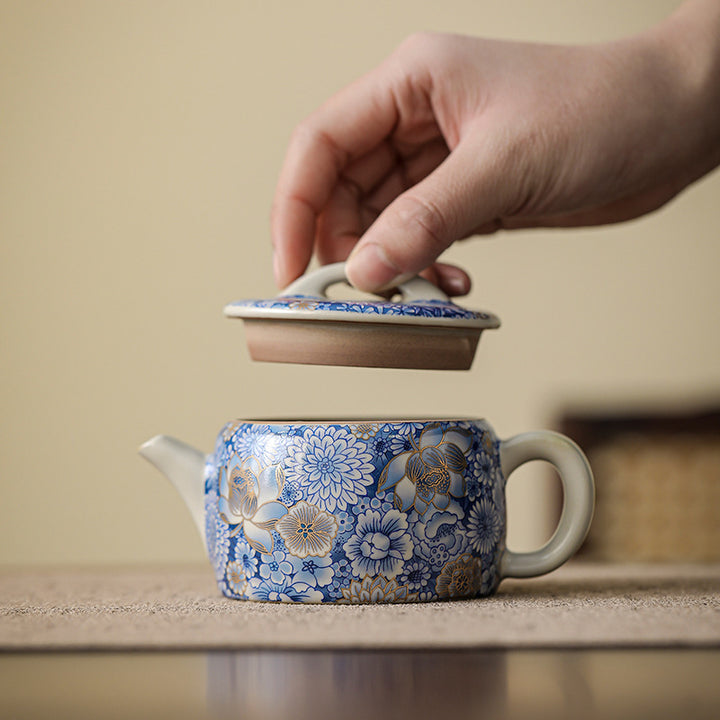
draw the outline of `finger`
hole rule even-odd
[[[514,157],[498,151],[483,133],[473,133],[471,142],[462,141],[440,166],[426,178],[392,202],[369,229],[355,247],[348,261],[347,274],[352,283],[363,290],[374,291],[396,284],[428,267],[453,241],[469,234],[473,228],[487,224],[494,218],[503,216],[516,201],[519,183],[508,183],[508,163]],[[513,177],[518,177],[518,170],[514,168]]]
[[[366,197],[365,204],[370,207],[378,214],[400,195],[419,182],[435,170],[447,157],[449,150],[444,140],[441,136],[426,144],[418,151],[404,157],[400,156],[393,172],[388,174]]]
[[[436,283],[449,297],[457,297],[467,295],[470,291],[472,286],[472,282],[469,276],[462,268],[452,265],[444,263],[435,263],[432,267],[434,268],[436,276]]]
[[[353,83],[329,100],[317,111],[298,126],[291,139],[276,188],[271,218],[271,233],[276,256],[275,269],[277,283],[282,287],[303,272],[311,257],[317,217],[331,196],[341,173],[353,161],[375,147],[392,132],[397,120],[398,113],[385,69],[381,66]]]

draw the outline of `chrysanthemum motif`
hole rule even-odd
[[[247,458],[241,461],[237,456],[233,456],[226,467],[221,470],[220,481],[220,497],[218,503],[219,512],[224,522],[235,526],[231,534],[235,535],[242,529],[245,538],[252,548],[261,553],[271,553],[273,548],[272,532],[278,519],[287,513],[287,507],[277,500],[283,489],[284,478],[282,468],[275,465],[263,468],[254,457]]]
[[[467,523],[467,534],[470,545],[475,552],[486,553],[491,552],[500,538],[502,527],[502,520],[496,509],[490,501],[485,499],[473,505],[470,511]]]
[[[474,597],[480,592],[482,585],[482,570],[480,560],[469,554],[465,554],[447,563],[436,580],[436,590],[439,598],[451,598]]]
[[[337,510],[343,510],[355,504],[360,496],[366,494],[368,486],[372,484],[373,458],[365,441],[354,436],[345,428],[329,425],[308,428],[290,448],[286,466],[288,478],[301,483],[305,491],[305,497],[311,503],[331,513]]]
[[[208,555],[215,571],[216,578],[221,579],[225,572],[230,544],[230,534],[228,526],[222,520],[218,512],[218,506],[217,493],[213,490],[206,492],[205,501],[205,526]]]
[[[458,498],[464,495],[464,484],[463,473],[467,466],[466,453],[472,440],[468,430],[455,428],[444,431],[438,423],[425,428],[418,439],[412,438],[414,448],[395,456],[384,468],[379,479],[378,492],[393,490],[395,505],[401,510],[406,511],[413,507],[422,516],[431,505],[444,510],[451,502],[451,497]]]
[[[397,578],[398,583],[406,587],[412,591],[420,591],[425,589],[432,575],[431,569],[426,562],[418,559],[414,559],[406,564],[402,572]]]
[[[329,553],[332,547],[332,542],[338,531],[338,523],[334,517],[317,506],[301,501],[289,509],[287,513],[277,521],[275,528],[282,538],[289,553],[300,558],[305,558],[309,556],[323,556]]]
[[[240,563],[244,573],[248,578],[256,573],[258,564],[258,554],[243,538],[237,537],[234,553],[235,560]]]
[[[244,424],[239,427],[233,432],[231,443],[234,452],[242,458],[254,457],[259,459],[263,465],[276,465],[281,464],[287,454],[287,436],[272,432],[268,426]]]
[[[412,557],[413,545],[405,515],[397,510],[391,510],[384,514],[374,510],[369,510],[358,516],[355,533],[343,546],[352,568],[353,574],[359,577],[381,575],[389,579],[394,578],[402,569],[404,561]]]
[[[342,589],[342,598],[337,601],[341,604],[388,603],[417,601],[417,593],[410,592],[408,587],[400,585],[395,579],[389,580],[382,577],[366,577],[359,581],[352,581],[349,587]]]

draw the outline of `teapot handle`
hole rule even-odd
[[[299,295],[321,299],[327,299],[326,291],[330,286],[342,282],[350,285],[346,275],[344,262],[340,262],[323,266],[314,271],[302,276],[288,286],[278,297],[295,296]],[[431,282],[417,276],[399,284],[398,291],[402,297],[402,302],[407,304],[431,300],[450,302],[450,298]]]
[[[564,498],[562,513],[554,534],[547,544],[535,551],[520,553],[505,550],[500,565],[500,578],[514,577],[519,578],[533,577],[547,573],[563,564],[579,549],[589,530],[594,510],[595,489],[592,472],[586,457],[580,448],[568,438],[556,432],[542,430],[521,434],[500,443],[500,456],[503,475],[507,478],[517,468],[527,462],[535,460],[544,460],[549,462],[557,469],[563,486]]]

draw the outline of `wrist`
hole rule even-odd
[[[720,164],[720,2],[716,0],[692,0],[683,5],[672,15],[647,33],[646,37],[653,47],[658,66],[667,77],[667,85],[671,106],[671,116],[675,116],[677,141],[686,162],[687,183],[694,181]]]

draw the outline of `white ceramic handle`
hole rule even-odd
[[[506,550],[503,555],[500,567],[501,577],[514,577],[521,578],[538,576],[552,571],[568,560],[580,547],[589,529],[593,515],[595,491],[592,472],[586,457],[575,443],[563,435],[549,431],[534,431],[516,436],[500,443],[500,455],[502,471],[506,479],[516,469],[524,463],[535,460],[544,460],[549,462],[557,469],[563,486],[564,498],[562,513],[555,533],[545,546],[533,552],[519,553]]]
[[[327,298],[326,292],[329,287],[340,282],[350,285],[345,272],[345,263],[342,262],[323,266],[316,270],[299,278],[289,286],[281,293],[280,297],[299,295],[317,298]],[[421,277],[415,277],[398,285],[398,289],[404,303],[409,303],[432,300],[438,300],[449,303],[449,297],[440,290],[437,286]]]

